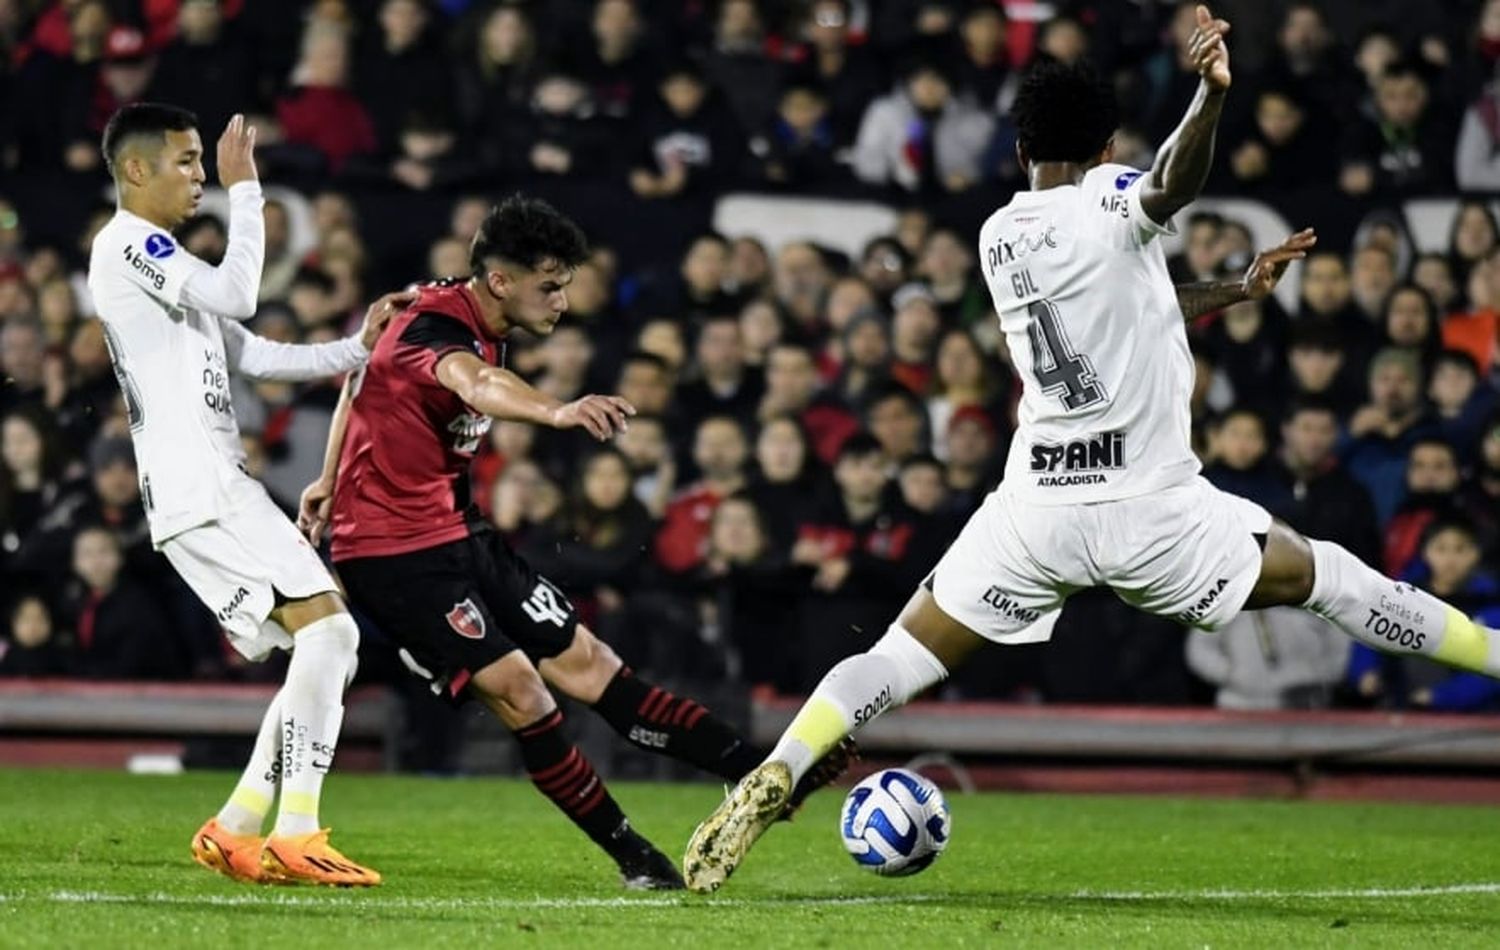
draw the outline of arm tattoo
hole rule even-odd
[[[1197,317],[1223,309],[1248,298],[1240,281],[1209,281],[1176,285],[1175,289],[1179,305],[1185,319],[1191,320]]]

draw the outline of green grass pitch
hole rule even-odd
[[[0,947],[467,947],[486,946],[885,947],[1492,947],[1500,943],[1500,811],[1490,808],[950,793],[955,832],[948,853],[920,876],[886,881],[857,868],[842,851],[834,826],[841,793],[820,793],[794,823],[773,828],[738,874],[714,897],[625,893],[609,862],[525,782],[482,779],[445,780],[334,774],[323,803],[338,846],[386,874],[385,886],[365,892],[242,886],[199,869],[188,857],[188,838],[231,787],[230,774],[141,777],[99,772],[0,771]],[[616,784],[612,790],[640,829],[676,858],[694,825],[721,797],[718,786]]]

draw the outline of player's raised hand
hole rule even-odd
[[[385,294],[370,305],[366,312],[361,331],[361,341],[366,350],[372,350],[384,328],[391,319],[415,301],[418,294],[413,290],[405,290]]]
[[[582,427],[598,440],[605,441],[624,431],[628,423],[628,417],[636,414],[636,409],[626,400],[618,396],[588,395],[559,407],[553,411],[552,425],[556,428]]]
[[[1213,90],[1221,92],[1228,89],[1231,83],[1231,76],[1228,53],[1224,38],[1230,29],[1230,24],[1224,20],[1214,18],[1206,6],[1199,4],[1196,8],[1196,26],[1190,40],[1189,57],[1205,83]]]
[[[239,182],[258,180],[254,157],[256,131],[254,127],[247,124],[242,114],[234,114],[217,143],[217,167],[221,184],[226,189]]]
[[[332,480],[321,477],[302,491],[299,503],[297,523],[298,528],[314,547],[318,546],[323,532],[329,521],[334,491],[334,484]]]
[[[1251,299],[1262,299],[1271,294],[1291,261],[1305,258],[1307,254],[1317,243],[1317,237],[1313,229],[1307,228],[1292,235],[1275,247],[1259,252],[1252,261],[1243,278],[1244,293]]]

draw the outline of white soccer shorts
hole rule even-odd
[[[292,635],[268,617],[276,605],[277,592],[285,599],[301,599],[321,593],[338,591],[338,585],[316,552],[258,482],[246,476],[232,483],[227,517],[179,533],[161,544],[161,552],[223,627],[236,650],[252,662],[264,659],[274,648],[291,649]]]
[[[1129,605],[1206,630],[1219,629],[1240,612],[1260,575],[1262,552],[1255,535],[1268,533],[1272,516],[1260,505],[1219,490],[1200,476],[1174,487],[1133,498],[1087,505],[1045,506],[1024,503],[1007,494],[1003,485],[988,496],[937,565],[925,584],[942,610],[986,639],[1006,645],[1048,641],[1064,600],[1076,590],[1107,585]]]

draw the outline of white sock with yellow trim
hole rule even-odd
[[[275,832],[279,837],[305,834],[319,830],[319,800],[323,781],[332,764],[343,715],[342,696],[348,676],[356,661],[358,630],[351,615],[341,612],[303,627],[294,634],[294,645],[282,697],[281,722],[282,787]]]
[[[828,672],[795,717],[767,760],[785,762],[790,768],[794,787],[811,766],[843,739],[888,708],[901,705],[948,676],[940,660],[897,623],[867,652],[846,658]]]
[[[1389,653],[1423,655],[1456,668],[1500,677],[1500,633],[1477,623],[1433,595],[1405,583],[1384,577],[1337,544],[1310,539],[1314,560],[1313,592],[1304,607],[1332,622],[1349,635],[1366,644]]]
[[[281,706],[282,692],[278,691],[266,710],[248,763],[233,793],[217,815],[219,824],[231,833],[239,835],[260,835],[265,816],[269,813],[278,785],[280,768]]]

